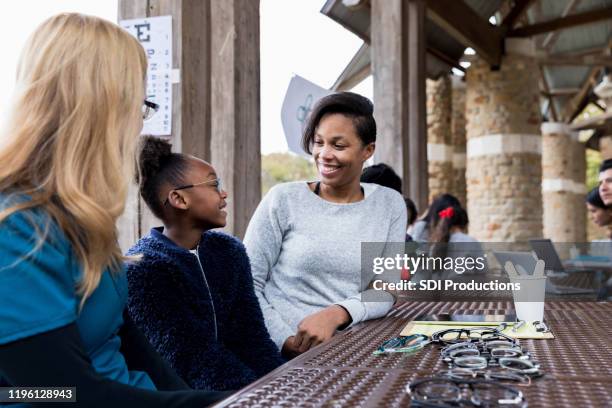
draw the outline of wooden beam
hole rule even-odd
[[[460,70],[465,73],[466,69],[462,66],[454,59],[450,57],[441,51],[435,48],[431,47],[427,47],[426,49],[427,53],[437,58],[441,61],[456,69]]]
[[[602,69],[601,67],[593,67],[587,78],[583,84],[579,93],[577,94],[568,101],[565,106],[562,113],[562,119],[566,122],[571,122],[580,112],[586,105],[585,101],[586,101],[598,78]],[[607,45],[601,54],[609,57],[612,49],[612,40],[609,40]]]
[[[558,30],[565,29],[582,25],[589,24],[612,18],[612,5],[598,10],[594,10],[578,14],[571,15],[524,27],[514,29],[508,32],[508,37],[529,37]]]
[[[560,31],[555,31],[548,34],[544,39],[541,46],[544,50],[550,51],[555,44],[558,38]],[[562,13],[560,17],[566,17],[574,11],[574,10],[579,4],[582,0],[569,0],[569,1]]]
[[[612,123],[612,112],[604,112],[603,114],[586,119],[571,125],[571,129],[577,131],[590,129],[594,129],[605,126]]]
[[[514,6],[510,11],[504,18],[501,25],[507,29],[512,29],[516,23],[520,18],[527,10],[534,0],[515,0]]]
[[[599,56],[606,55],[607,45],[606,44],[595,47],[585,48],[583,49],[572,51],[557,53],[548,53],[548,56],[552,57],[569,58],[580,58],[586,56],[594,56],[592,55]]]
[[[612,66],[612,57],[603,55],[602,54],[605,48],[598,48],[598,55],[589,54],[583,55],[577,54],[573,55],[559,54],[546,55],[545,53],[538,53],[534,58],[538,64],[543,65],[577,66]],[[475,55],[463,55],[459,61],[472,62],[479,57]]]
[[[542,87],[547,94],[548,92],[548,98],[549,106],[551,113],[551,114],[553,121],[557,122],[558,120],[558,115],[556,109],[554,105],[553,99],[550,94],[550,90],[548,84],[548,82],[545,76],[543,68],[539,65],[539,71]]]
[[[579,92],[580,92],[581,88],[559,88],[555,89],[550,89],[542,91],[542,95],[549,96],[560,96],[573,95]]]
[[[612,57],[602,56],[588,55],[580,57],[559,57],[555,56],[535,57],[539,64],[544,65],[553,65],[586,66],[612,66]]]
[[[607,111],[606,110],[606,108],[600,104],[597,100],[592,101],[590,102],[600,110],[603,112]]]
[[[501,61],[503,42],[503,36],[502,29],[492,25],[481,17],[470,7],[462,0],[455,0],[451,1],[443,0],[427,0],[427,17],[461,43],[467,47],[471,47],[486,61],[493,66],[499,66]]]
[[[336,91],[347,91],[353,88],[366,78],[372,74],[372,65],[371,60],[363,67],[349,76],[348,73],[359,58],[358,54],[362,52],[361,48],[340,75],[330,89]],[[426,52],[430,55],[447,64],[451,67],[461,70],[462,72],[466,72],[466,69],[460,65],[457,61],[440,51],[431,47],[427,47]],[[371,51],[370,47],[367,51]]]
[[[564,121],[569,122],[576,116],[581,105],[583,105],[582,101],[586,98],[588,94],[596,83],[596,80],[600,73],[601,68],[597,67],[593,67],[591,71],[586,80],[583,84],[580,91],[571,99],[569,100],[564,108],[562,115]]]

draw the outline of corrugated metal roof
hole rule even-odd
[[[595,23],[569,28],[555,32],[556,40],[549,48],[548,52],[552,55],[574,54],[595,49],[605,49],[612,38],[612,21],[601,21]],[[600,9],[612,5],[612,0],[540,0],[528,10],[527,19],[530,24],[556,19],[565,16],[564,12],[570,4],[574,5],[569,15],[577,14]],[[543,71],[547,81],[549,89],[580,89],[591,74],[592,66],[576,65],[555,66],[543,64]],[[552,97],[556,111],[562,113],[573,96],[563,95],[556,95]],[[543,44],[551,34],[547,33],[533,37],[536,44]]]
[[[556,55],[592,50],[594,48],[605,48],[612,41],[612,21],[603,21],[562,30],[556,33],[556,41],[550,48],[550,53]],[[535,0],[526,13],[527,25],[547,21],[561,17],[571,2],[576,2],[570,15],[604,8],[612,5],[612,0]],[[355,10],[349,9],[343,5],[341,0],[327,0],[321,11],[368,42],[370,37],[370,8],[365,6]],[[571,66],[565,65],[543,65],[543,71],[549,87],[553,92],[558,89],[581,88],[591,73],[593,67],[582,65]],[[465,47],[430,20],[426,18],[425,29],[427,46],[438,50],[458,61],[463,55]],[[487,20],[499,10],[505,0],[464,0],[476,13]],[[427,54],[427,73],[429,77],[435,77],[450,70],[450,64]],[[354,72],[363,72],[364,67],[370,64],[369,52],[362,53],[358,58],[354,58],[342,75],[345,79]],[[557,112],[562,112],[572,95],[554,95],[552,99]],[[544,34],[534,37],[536,44],[541,44],[550,34]],[[543,112],[547,109],[543,101]]]
[[[349,8],[344,5],[341,0],[327,0],[323,6],[320,12],[338,23],[365,41],[369,41],[370,35],[370,8],[365,6],[354,8]]]

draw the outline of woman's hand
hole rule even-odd
[[[342,307],[338,305],[331,305],[320,311],[310,315],[303,319],[298,326],[298,331],[293,342],[293,346],[297,349],[300,354],[319,344],[330,339],[338,328],[350,322],[351,318],[348,312]]]
[[[295,336],[289,336],[285,341],[282,347],[281,354],[285,357],[289,359],[290,359],[294,358],[300,354],[298,350],[295,346]]]

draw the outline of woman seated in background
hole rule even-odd
[[[145,52],[136,39],[116,25],[102,19],[76,14],[61,14],[45,21],[28,40],[19,62],[15,103],[0,154],[0,367],[0,383],[15,387],[76,387],[71,393],[75,400],[62,406],[95,408],[122,407],[201,407],[216,401],[222,394],[190,390],[165,364],[158,364],[159,372],[143,371],[140,367],[160,358],[145,342],[137,346],[139,354],[134,360],[125,351],[119,335],[129,324],[122,318],[127,299],[127,283],[123,257],[118,244],[116,223],[124,209],[129,182],[128,175],[133,173],[133,155],[146,112],[143,108],[147,63]]]
[[[484,252],[480,243],[474,238],[467,234],[467,229],[469,222],[467,213],[461,206],[455,205],[451,205],[443,206],[448,202],[459,202],[453,195],[446,194],[439,197],[432,203],[428,216],[430,220],[430,229],[429,234],[430,252],[432,256],[441,257],[450,257],[457,260],[470,258],[475,259],[481,257],[484,263]],[[465,273],[485,273],[485,267],[481,268],[477,267],[473,268],[456,267],[451,270],[447,270],[443,277],[448,278],[452,278]]]
[[[365,320],[377,318],[386,314],[394,304],[395,298],[391,293],[367,288],[374,277],[372,270],[361,273],[362,242],[380,243],[372,250],[379,256],[395,257],[394,246],[388,242],[400,243],[403,251],[406,229],[406,209],[402,197],[397,191],[374,184],[360,183],[363,164],[375,153],[376,125],[373,116],[373,105],[368,99],[350,92],[341,92],[324,97],[314,107],[304,132],[303,145],[306,152],[312,153],[321,181],[286,183],[274,186],[262,200],[250,221],[244,241],[252,264],[255,289],[272,338],[286,356],[295,356],[331,338],[337,330]]]
[[[590,219],[593,223],[599,227],[607,229],[606,239],[602,240],[596,240],[599,242],[608,241],[612,240],[612,208],[605,205],[600,196],[599,191],[599,187],[595,187],[586,195],[586,204]]]
[[[398,193],[402,194],[402,180],[393,169],[393,168],[385,163],[377,163],[377,164],[364,168],[360,180],[363,183],[373,183],[396,190]],[[413,201],[409,198],[404,196],[404,200],[407,212],[407,218],[408,230],[416,220],[418,213],[417,209]],[[406,232],[406,242],[413,241],[412,237]]]
[[[141,260],[128,266],[129,297],[128,304],[130,315],[156,349],[192,388],[227,390],[242,388],[280,365],[284,362],[266,330],[259,305],[254,293],[249,261],[242,243],[232,236],[210,230],[225,226],[227,214],[225,210],[227,194],[222,188],[221,181],[211,165],[197,158],[172,152],[169,142],[153,137],[144,137],[140,157],[140,194],[155,216],[162,220],[164,227],[155,228],[128,251],[128,255],[142,255]]]
[[[593,256],[602,256],[612,258],[612,208],[604,204],[599,192],[599,187],[595,187],[586,195],[586,204],[588,213],[591,220],[597,227],[605,230],[605,238],[595,239],[590,243],[589,254]]]
[[[450,194],[442,194],[434,198],[432,202],[423,216],[411,225],[408,229],[408,233],[415,242],[426,242],[430,241],[430,236],[432,229],[432,219],[434,218],[434,214],[437,214],[444,209],[449,207],[458,208],[462,208],[461,204],[457,198]]]

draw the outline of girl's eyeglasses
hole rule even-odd
[[[221,178],[217,178],[212,180],[208,180],[203,182],[191,184],[179,186],[172,189],[173,190],[181,190],[191,188],[198,186],[203,185],[214,183],[217,183],[213,186],[218,193],[221,194],[223,190]],[[164,205],[165,205],[170,201],[167,197],[165,201],[164,200]]]
[[[153,115],[158,111],[160,107],[159,105],[155,103],[145,99],[143,103],[142,110],[142,116],[144,121],[150,120]]]

